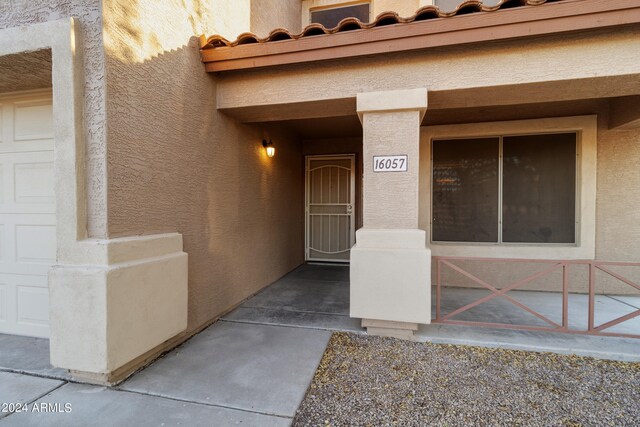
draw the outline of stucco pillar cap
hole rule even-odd
[[[424,88],[411,89],[373,92],[357,93],[357,112],[361,121],[365,113],[372,113],[404,111],[420,111],[422,120],[427,109],[428,103],[428,90]]]

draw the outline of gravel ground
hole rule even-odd
[[[293,422],[293,426],[519,426],[640,426],[640,363],[623,363],[573,356],[462,346],[415,343],[393,339],[342,333],[334,333],[305,398]]]

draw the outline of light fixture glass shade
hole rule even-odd
[[[273,157],[275,154],[275,147],[272,145],[268,145],[266,148],[266,152],[268,157]]]

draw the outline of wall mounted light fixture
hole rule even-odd
[[[265,148],[267,156],[269,157],[273,157],[275,154],[275,147],[274,147],[272,142],[270,138],[268,141],[265,139],[263,139],[262,143],[264,148]]]

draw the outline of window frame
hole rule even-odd
[[[486,138],[498,138],[498,168],[497,211],[498,215],[496,224],[498,237],[496,242],[449,241],[433,240],[433,226],[432,215],[429,220],[429,229],[430,243],[441,244],[493,245],[497,245],[532,246],[536,245],[545,246],[578,246],[579,223],[577,220],[580,208],[579,203],[579,175],[580,159],[579,142],[580,136],[578,132],[574,131],[563,131],[561,132],[540,132],[511,134],[497,133],[493,135],[485,135],[481,137],[470,136],[449,138],[432,138],[430,142],[430,171],[431,177],[433,177],[434,155],[433,156],[434,145],[434,141],[479,139]],[[503,210],[504,206],[503,202],[504,174],[504,139],[510,137],[518,136],[549,135],[557,135],[560,134],[576,134],[575,183],[574,193],[576,197],[574,211],[574,242],[560,243],[513,242],[503,242]],[[433,181],[431,178],[429,191],[430,195],[430,211],[432,211],[433,201]]]
[[[595,220],[597,145],[597,116],[584,116],[566,117],[453,125],[426,126],[421,128],[420,169],[420,202],[419,227],[427,232],[427,241],[431,248],[433,255],[450,256],[547,259],[551,258],[570,259],[595,259]],[[444,242],[432,240],[432,213],[433,140],[515,136],[539,134],[573,133],[577,134],[576,149],[576,182],[575,243],[531,243],[509,242]],[[499,209],[502,209],[502,182],[499,181]],[[501,228],[501,222],[495,225]]]
[[[331,3],[324,5],[310,7],[308,10],[307,19],[307,25],[313,23],[312,17],[312,13],[320,11],[337,9],[367,4],[369,7],[369,14],[368,22],[372,22],[373,2],[370,0],[356,0],[352,1],[347,1]]]

